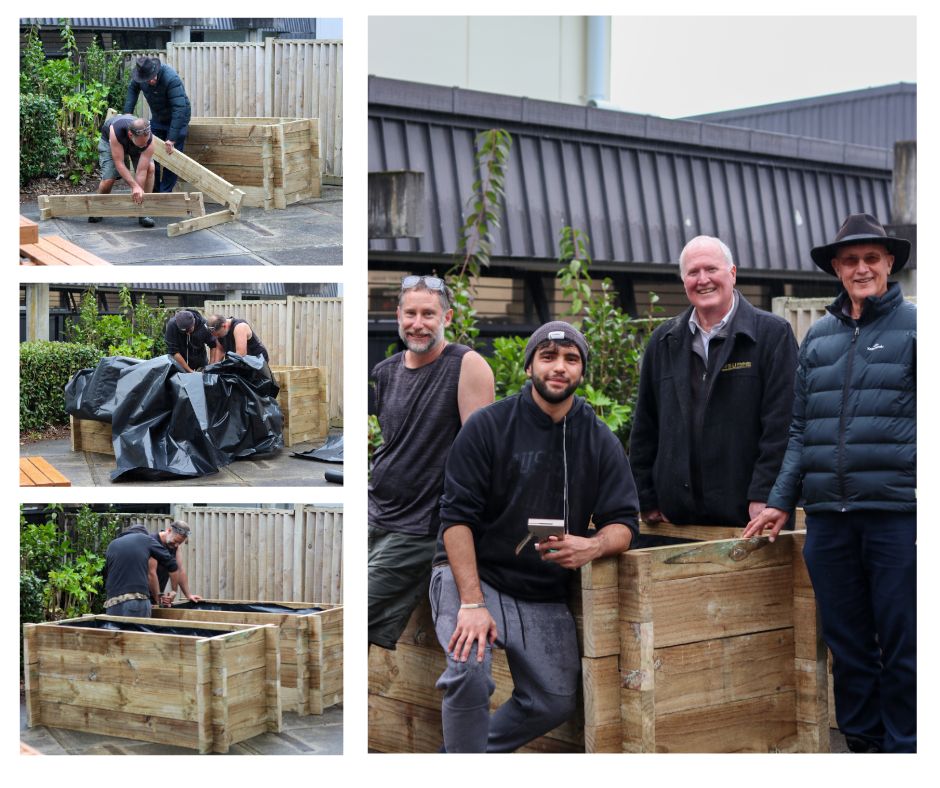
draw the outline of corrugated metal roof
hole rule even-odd
[[[898,83],[896,84],[721,112],[692,116],[688,119],[712,123],[792,134],[888,148],[893,148],[895,142],[917,140],[916,114],[917,94],[916,84]]]
[[[301,295],[325,297],[335,297],[338,293],[338,285],[334,283],[241,283],[229,284],[196,282],[192,283],[135,283],[99,283],[95,287],[120,289],[126,285],[133,291],[198,293],[223,293],[227,290],[240,290],[247,295],[269,297],[283,297],[287,295]],[[73,286],[77,289],[84,289],[89,285],[82,284]],[[71,288],[73,285],[64,285]]]
[[[370,77],[369,171],[408,169],[426,172],[425,233],[420,239],[370,240],[372,259],[454,255],[464,205],[473,179],[475,134],[486,128],[503,127],[513,135],[501,229],[493,245],[493,261],[529,265],[555,260],[560,227],[575,225],[590,235],[595,265],[628,269],[674,263],[686,240],[698,234],[718,235],[731,247],[740,270],[818,274],[808,254],[811,247],[832,236],[847,213],[864,210],[889,221],[892,153],[883,149],[606,110]]]

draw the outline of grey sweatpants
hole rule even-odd
[[[445,692],[442,704],[444,743],[447,753],[511,752],[563,723],[574,714],[580,671],[580,662],[574,620],[566,604],[518,600],[481,582],[486,604],[498,627],[496,644],[505,650],[514,685],[512,696],[490,716],[489,699],[495,687],[491,674],[491,647],[487,645],[483,663],[477,661],[475,647],[466,663],[457,661],[448,654],[448,665],[435,686]],[[450,566],[434,567],[430,585],[430,598],[437,637],[445,651],[456,627],[460,601]]]

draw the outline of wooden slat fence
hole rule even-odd
[[[336,425],[343,422],[343,298],[331,298],[288,296],[287,300],[243,301],[205,301],[202,310],[205,316],[215,313],[239,317],[248,321],[267,347],[272,365],[293,365],[327,367],[329,376],[328,387],[330,423]]]
[[[784,317],[790,324],[794,332],[797,342],[801,343],[811,325],[817,320],[826,315],[826,307],[834,300],[828,297],[820,298],[777,297],[772,299],[772,309],[773,313]],[[916,297],[907,295],[906,300],[916,304]]]
[[[179,516],[191,526],[192,533],[180,552],[189,580],[190,589],[201,596],[222,599],[342,603],[342,510],[322,507],[298,506],[292,509],[262,509],[182,507]]]

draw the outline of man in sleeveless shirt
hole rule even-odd
[[[153,136],[148,122],[132,115],[118,115],[106,121],[102,127],[98,148],[102,179],[98,188],[98,194],[109,194],[119,177],[129,186],[135,204],[143,204],[146,193],[153,192],[155,169],[153,161]],[[155,224],[152,218],[143,216],[137,220],[142,227],[152,228]],[[89,217],[88,221],[94,223],[102,221],[102,217]],[[132,163],[134,170],[133,174],[130,169]]]
[[[461,426],[474,411],[494,401],[494,376],[481,355],[462,345],[449,344],[444,338],[444,330],[452,318],[451,293],[438,277],[407,276],[403,279],[397,312],[399,334],[407,349],[379,362],[373,370],[376,408],[384,443],[374,452],[369,489],[368,515],[369,535],[369,643],[393,650],[420,598],[426,594],[439,524],[439,500],[443,486],[444,465],[452,443]]]
[[[218,343],[212,350],[210,360],[212,364],[223,359],[227,352],[234,352],[239,355],[259,355],[269,362],[269,353],[260,338],[247,321],[239,318],[231,317],[226,318],[214,313],[207,320],[207,326]]]

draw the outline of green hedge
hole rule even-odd
[[[20,96],[20,185],[24,184],[32,178],[57,175],[65,158],[65,150],[57,126],[57,103],[47,96],[32,94],[25,94]]]
[[[96,348],[80,344],[60,342],[37,341],[20,343],[20,430],[43,429],[48,426],[65,423],[68,419],[65,409],[64,388],[71,376],[80,369],[96,366],[103,353]]]

